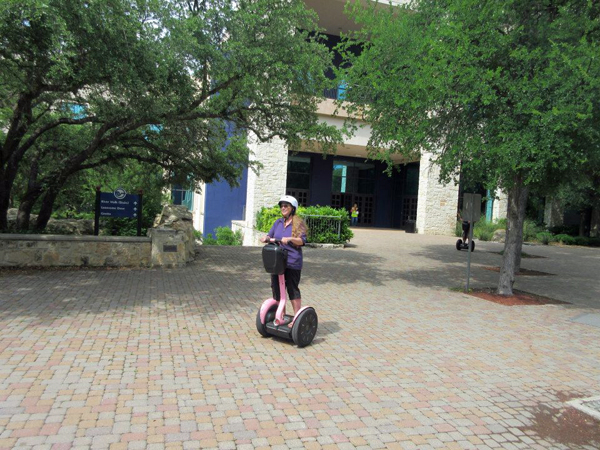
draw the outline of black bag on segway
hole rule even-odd
[[[263,247],[262,254],[263,262],[266,272],[275,275],[280,275],[284,273],[286,268],[287,256],[287,250],[278,245],[270,243]]]

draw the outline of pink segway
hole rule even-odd
[[[266,272],[279,276],[279,288],[281,301],[271,298],[264,301],[259,310],[256,317],[256,324],[258,332],[264,337],[271,335],[292,340],[299,347],[304,347],[310,344],[316,334],[318,326],[318,319],[315,309],[309,306],[303,307],[293,316],[285,315],[286,299],[285,272],[287,256],[287,250],[280,246],[281,241],[272,239],[270,243],[263,247],[263,262]],[[292,326],[288,327],[291,322]]]

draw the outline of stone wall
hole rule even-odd
[[[438,180],[439,172],[439,167],[431,162],[432,155],[428,153],[424,153],[421,158],[420,163],[417,214],[416,226],[418,234],[439,234],[454,235],[457,213],[459,185],[452,183],[445,185],[441,184]]]
[[[15,267],[89,266],[94,267],[140,267],[159,266],[172,267],[184,265],[195,257],[195,241],[193,231],[191,214],[185,207],[176,205],[166,205],[156,220],[154,228],[148,231],[149,237],[53,235],[17,234],[0,234],[0,266]]]
[[[0,266],[11,267],[38,266],[48,267],[55,266],[96,266],[119,267],[145,267],[151,265],[151,239],[146,237],[95,236],[55,235],[46,235],[0,234]]]

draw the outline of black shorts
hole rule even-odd
[[[464,232],[468,232],[470,228],[470,223],[467,221],[463,221],[462,224],[462,229]]]
[[[301,270],[286,268],[285,272],[285,276],[286,288],[288,295],[288,300],[295,300],[301,298],[301,294],[298,286],[301,278]],[[271,280],[271,285],[273,294],[273,298],[278,301],[280,300],[279,277],[278,275],[272,275]]]

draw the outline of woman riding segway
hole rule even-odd
[[[263,261],[265,265],[265,269],[271,273],[271,283],[273,298],[265,301],[258,312],[256,324],[259,332],[264,336],[271,334],[293,339],[299,346],[309,345],[316,332],[317,324],[317,315],[312,307],[303,307],[299,287],[303,262],[302,247],[307,241],[307,228],[303,220],[295,214],[298,207],[298,201],[293,197],[285,194],[279,201],[282,217],[276,220],[267,235],[260,240],[265,243],[278,243],[281,249],[272,248],[263,250]],[[279,264],[273,265],[265,261],[265,253],[269,259],[275,251],[287,256],[284,270]],[[291,301],[295,316],[285,316],[286,289]]]

